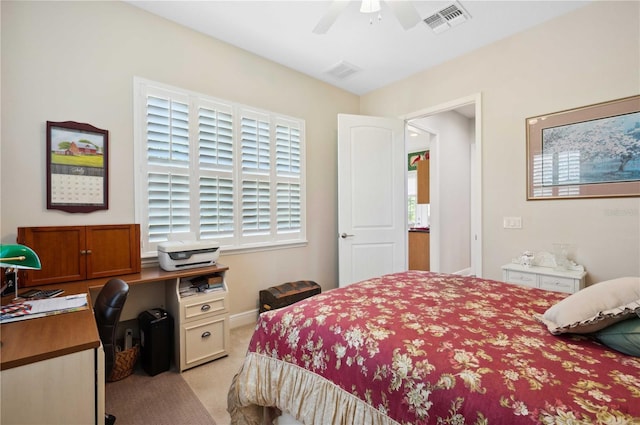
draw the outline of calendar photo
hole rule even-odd
[[[79,123],[71,121],[61,122],[47,122],[47,209],[56,209],[74,213],[108,209],[108,131],[97,128],[89,124]]]

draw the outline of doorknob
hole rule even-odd
[[[347,234],[343,232],[343,233],[340,234],[340,237],[344,239],[348,237],[352,237],[356,235],[348,234]]]

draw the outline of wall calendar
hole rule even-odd
[[[70,121],[60,122],[47,121],[47,209],[56,209],[74,213],[81,212],[85,213],[108,208],[108,131],[87,124]]]

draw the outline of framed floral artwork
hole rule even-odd
[[[527,200],[606,197],[640,196],[640,95],[629,97],[564,111],[533,117],[526,119],[527,146]]]

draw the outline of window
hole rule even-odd
[[[171,233],[189,233],[197,239],[217,240],[225,252],[305,243],[304,120],[252,108],[142,79],[136,78],[134,82],[135,143],[136,149],[136,219],[141,225],[142,256],[155,256],[158,243],[167,241]]]
[[[413,227],[417,221],[416,217],[417,201],[417,171],[408,171],[408,183],[407,187],[408,191],[407,198],[408,223],[409,227]]]

